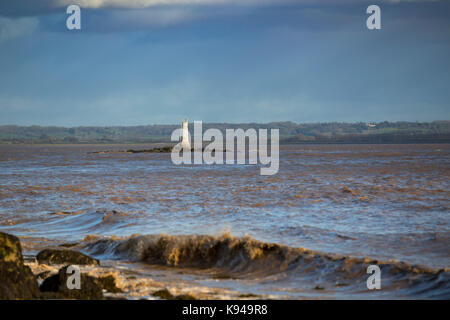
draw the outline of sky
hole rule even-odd
[[[1,0],[0,5],[0,124],[55,126],[118,126],[157,124],[177,124],[183,119],[233,123],[286,121],[303,122],[340,122],[419,121],[450,120],[450,1],[400,0],[382,1],[346,0],[29,0]],[[81,30],[68,30],[66,26],[66,7],[77,3],[81,8]],[[381,9],[381,30],[370,30],[366,27],[367,7],[376,3]]]

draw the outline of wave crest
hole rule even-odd
[[[379,266],[382,271],[383,294],[394,291],[402,296],[426,298],[450,298],[450,273],[448,269],[431,269],[423,266],[390,260],[386,261],[324,253],[302,248],[294,248],[278,244],[262,242],[247,236],[239,238],[226,233],[220,236],[198,235],[163,235],[135,235],[125,238],[104,238],[88,237],[83,241],[85,249],[92,254],[138,262],[171,267],[192,268],[214,272],[222,277],[253,279],[262,279],[269,276],[272,283],[281,282],[298,283],[299,288],[308,283],[332,285],[339,290],[358,292],[366,291],[367,267],[374,264]]]

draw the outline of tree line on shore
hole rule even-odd
[[[280,129],[280,143],[450,143],[450,121],[416,122],[390,122],[366,123],[362,122],[352,123],[337,122],[317,123],[297,123],[289,122],[255,123],[203,123],[203,129],[216,128],[223,132],[227,129],[234,129],[241,128],[245,130],[250,128],[259,129]],[[171,133],[181,125],[152,125],[138,126],[80,127],[32,126],[2,125],[0,129],[0,144],[19,144],[23,143],[38,144],[56,144],[103,143],[107,144],[116,143],[155,143],[160,142],[169,143]],[[189,129],[192,129],[192,122]]]

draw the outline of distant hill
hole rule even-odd
[[[203,123],[203,130],[210,128],[216,128],[224,131],[228,128],[232,129],[241,128],[245,130],[249,128],[262,129],[278,128],[280,132],[280,139],[282,143],[450,143],[450,121],[418,122],[385,122],[375,123],[341,123],[337,122],[321,123],[309,123],[275,122],[263,124],[255,123],[230,124],[226,123]],[[30,126],[5,125],[0,127],[0,144],[20,144],[24,143],[39,144],[45,144],[52,143],[56,144],[99,143],[141,143],[170,142],[170,137],[173,130],[180,127],[177,125],[155,125],[122,127],[118,126],[110,127],[71,127],[73,128]],[[190,122],[190,130],[193,131],[193,124]]]

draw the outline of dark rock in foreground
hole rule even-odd
[[[42,298],[70,299],[93,300],[103,299],[102,285],[97,280],[97,279],[82,273],[80,275],[80,289],[69,289],[67,283],[69,279],[68,279],[72,274],[67,272],[68,265],[59,270],[58,274],[51,276],[44,280],[44,281],[40,287],[41,292],[43,292]]]
[[[174,296],[167,288],[156,291],[152,295],[161,299],[170,300],[195,300],[197,299],[193,296],[188,294],[185,294]]]
[[[86,274],[80,273],[80,289],[69,289],[68,282],[73,274],[67,272],[68,265],[60,269],[56,275],[48,276],[48,271],[42,272],[36,277],[28,266],[25,266],[20,241],[17,237],[0,232],[0,300],[33,299],[79,299],[83,300],[98,299],[103,299],[103,289],[112,293],[116,293],[123,292],[115,285],[115,280],[113,276],[107,276],[96,278],[90,276]],[[54,264],[93,265],[98,265],[99,261],[95,259],[76,251],[68,250],[59,250],[47,249],[40,252],[37,257],[38,263]],[[45,279],[40,287],[38,287],[37,278]]]
[[[122,293],[123,291],[119,288],[116,285],[115,280],[113,276],[109,275],[110,276],[107,276],[96,278],[97,283],[99,283],[100,284],[102,288],[111,293]]]
[[[50,265],[55,264],[62,264],[85,265],[99,265],[99,260],[93,258],[82,253],[76,251],[70,250],[66,250],[46,249],[38,253],[36,257],[37,261],[41,264],[46,264]]]
[[[17,237],[4,233],[0,233],[0,299],[35,299],[39,297],[39,292],[36,279],[30,268],[24,265],[23,260],[21,244]]]

